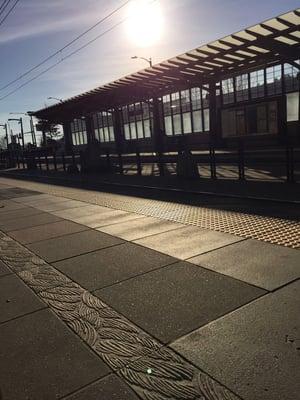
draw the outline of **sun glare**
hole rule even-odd
[[[161,7],[159,1],[147,0],[132,0],[129,5],[128,12],[128,18],[126,22],[127,33],[131,41],[136,45],[140,47],[145,47],[153,45],[158,42],[162,35],[163,27],[163,20]]]

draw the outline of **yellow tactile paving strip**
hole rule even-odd
[[[0,178],[1,183],[38,191],[54,195],[63,196],[69,198],[125,211],[168,220],[188,225],[193,225],[202,228],[228,233],[247,238],[255,239],[296,249],[300,248],[300,223],[296,221],[280,218],[270,217],[238,212],[189,205],[166,201],[162,201],[151,199],[145,199],[136,197],[82,189],[63,187],[41,183],[31,182],[26,182],[12,179]]]

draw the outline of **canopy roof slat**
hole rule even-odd
[[[251,70],[264,64],[270,65],[279,62],[287,62],[299,69],[300,65],[295,62],[299,57],[300,51],[300,8],[299,8],[207,44],[198,47],[185,53],[111,82],[92,90],[70,98],[61,103],[30,113],[41,119],[46,119],[50,121],[61,121],[70,119],[77,115],[84,115],[84,112],[92,112],[110,109],[139,101],[183,88],[191,87],[191,85],[200,86],[211,81],[219,81],[224,77],[237,74],[247,70]]]

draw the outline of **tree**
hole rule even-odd
[[[60,138],[61,138],[61,132],[60,132],[58,124],[52,123],[48,121],[44,120],[39,120],[37,124],[36,125],[36,130],[38,131],[42,131],[43,133],[43,137],[42,137],[40,145],[42,146],[46,146],[50,140],[50,142],[51,142],[55,141]]]

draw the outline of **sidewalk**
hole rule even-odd
[[[292,245],[291,235],[298,232],[299,223],[288,221],[289,231],[281,231],[281,236],[287,236],[285,246],[279,246],[262,237],[258,240],[240,235],[244,228],[253,224],[253,219],[242,214],[233,231],[203,228],[199,223],[191,223],[191,216],[198,221],[196,207],[185,205],[179,209],[173,204],[144,199],[104,193],[96,195],[93,191],[0,178],[0,320],[0,383],[3,399],[137,400],[194,399],[295,400],[300,392],[299,327],[300,252]],[[274,232],[282,220],[259,216],[259,223]],[[221,210],[213,210],[221,225],[232,215]],[[153,211],[145,215],[145,209]]]

